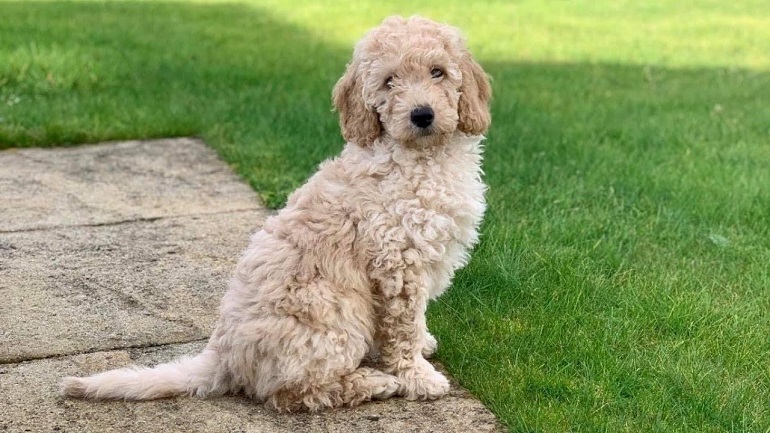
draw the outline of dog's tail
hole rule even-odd
[[[218,354],[213,350],[208,349],[196,356],[184,358],[152,368],[142,367],[132,367],[108,371],[88,377],[67,377],[62,380],[59,392],[64,396],[79,398],[96,399],[148,400],[181,395],[193,395],[205,397],[218,392],[215,381],[217,376]]]

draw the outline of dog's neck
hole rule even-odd
[[[361,170],[369,174],[379,174],[383,175],[393,170],[393,164],[404,167],[433,166],[442,166],[452,170],[456,163],[465,166],[481,167],[483,148],[482,141],[486,138],[482,135],[468,135],[457,131],[444,145],[419,148],[406,146],[386,136],[380,137],[372,144],[368,146],[362,146],[351,142],[347,144],[340,157],[344,159],[353,159]]]
[[[483,135],[469,135],[458,130],[452,133],[440,136],[433,137],[429,140],[414,140],[404,141],[396,139],[388,134],[384,134],[375,140],[374,145],[379,147],[408,149],[412,151],[431,153],[438,149],[445,147],[450,147],[459,144],[468,144],[474,141],[478,144],[485,138]]]

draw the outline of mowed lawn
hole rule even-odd
[[[757,432],[770,430],[770,1],[739,1],[486,1],[358,2],[354,1],[42,2],[4,1],[0,1],[0,147],[56,146],[108,140],[194,135],[202,137],[274,207],[280,207],[288,193],[303,182],[321,160],[340,151],[342,143],[329,95],[357,39],[386,15],[419,13],[463,27],[479,60],[494,79],[493,126],[488,135],[485,167],[489,204],[482,240],[469,266],[457,275],[453,289],[429,308],[429,325],[441,343],[438,357],[458,380],[486,403],[511,431],[522,432]]]

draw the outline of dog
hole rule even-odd
[[[426,360],[436,349],[438,343],[428,331],[425,316],[427,302],[446,290],[456,270],[468,263],[485,209],[481,141],[491,122],[489,78],[467,50],[462,34],[455,28],[420,17],[390,17],[368,33],[354,48],[353,58],[333,90],[333,105],[339,114],[341,130],[347,143],[340,156],[323,162],[316,173],[288,199],[286,207],[266,221],[240,259],[220,306],[220,317],[205,349],[199,355],[152,367],[132,367],[109,371],[86,378],[68,377],[61,382],[61,394],[75,398],[143,400],[182,395],[208,397],[241,392],[280,412],[355,406],[365,401],[398,395],[410,400],[436,399],[449,392],[449,381]],[[362,366],[362,361],[377,351],[377,368]]]

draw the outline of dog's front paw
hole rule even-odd
[[[428,332],[426,332],[424,345],[421,352],[424,358],[430,358],[436,351],[438,347],[438,343],[436,339]]]
[[[431,400],[439,398],[447,394],[450,388],[449,380],[426,361],[423,358],[414,368],[402,371],[397,374],[400,382],[399,394],[408,400]]]

